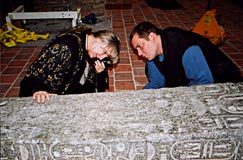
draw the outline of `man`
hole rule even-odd
[[[130,40],[132,47],[137,50],[139,56],[142,56],[148,60],[146,66],[147,74],[149,81],[149,87],[145,86],[145,88],[177,87],[178,86],[189,86],[214,83],[237,82],[243,81],[243,79],[239,70],[235,64],[218,48],[212,44],[209,40],[197,34],[174,27],[170,27],[163,30],[159,29],[153,24],[149,22],[141,22],[131,31]],[[156,81],[155,85],[152,84]]]

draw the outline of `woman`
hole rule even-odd
[[[104,30],[95,32],[92,32],[91,29],[83,28],[79,28],[59,35],[44,47],[37,58],[30,67],[20,85],[20,97],[32,96],[39,103],[43,103],[50,100],[50,96],[54,94],[62,95],[67,94],[76,94],[96,92],[104,92],[108,87],[108,77],[107,68],[101,60],[106,59],[106,63],[111,66],[117,65],[119,59],[120,43],[119,39],[113,32]]]

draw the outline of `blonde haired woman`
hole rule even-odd
[[[113,66],[117,64],[119,60],[120,44],[119,38],[111,31],[105,30],[94,32],[90,29],[84,28],[74,29],[68,32],[60,34],[54,39],[44,46],[37,58],[30,67],[20,85],[20,91],[19,96],[21,97],[32,96],[39,103],[43,103],[50,100],[50,96],[54,94],[62,95],[67,94],[76,94],[96,92],[103,92],[107,90],[109,86],[108,81],[108,77],[107,66]]]

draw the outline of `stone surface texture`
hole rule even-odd
[[[1,115],[1,142],[0,159],[19,159],[23,160],[32,159],[43,159],[72,160],[76,159],[93,160],[165,160],[212,159],[223,160],[227,159],[238,160],[243,160],[243,83],[227,83],[223,84],[217,84],[189,87],[167,88],[155,90],[148,90],[100,93],[77,95],[53,96],[50,102],[43,104],[38,104],[33,101],[31,97],[23,98],[5,98],[1,99],[0,107]]]

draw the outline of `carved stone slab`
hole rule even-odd
[[[204,85],[192,87],[167,88],[155,90],[146,90],[108,93],[100,93],[77,95],[56,96],[52,97],[51,101],[45,104],[38,104],[33,101],[31,97],[25,98],[11,98],[1,99],[1,146],[0,159],[43,160],[51,159],[64,160],[158,160],[185,160],[192,159],[243,160],[243,83],[227,83],[223,84]]]

